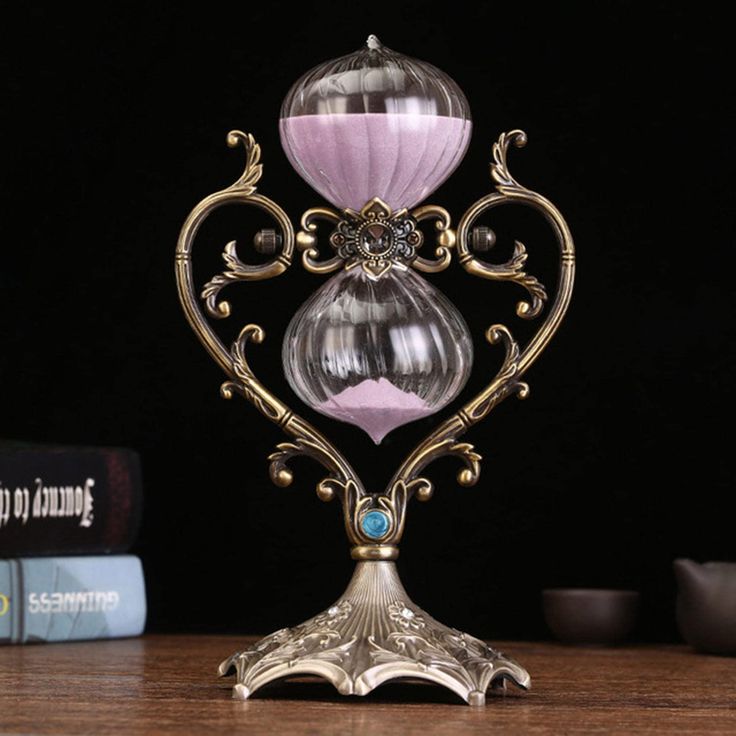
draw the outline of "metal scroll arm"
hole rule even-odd
[[[256,237],[256,245],[267,240],[272,258],[264,264],[253,265],[242,262],[237,254],[235,241],[228,243],[224,251],[225,270],[211,279],[204,287],[201,296],[211,317],[219,319],[228,317],[231,311],[227,301],[218,301],[220,291],[232,282],[268,279],[282,274],[291,263],[294,250],[294,230],[286,214],[275,202],[255,191],[261,175],[260,148],[251,134],[233,131],[226,136],[229,147],[243,145],[246,153],[245,171],[234,184],[205,198],[191,211],[182,228],[176,248],[176,276],[180,301],[190,325],[207,351],[229,378],[221,387],[222,396],[229,399],[237,392],[248,400],[265,416],[279,425],[294,441],[280,444],[270,458],[270,476],[274,483],[283,487],[291,484],[293,476],[285,462],[294,455],[305,454],[319,461],[331,474],[318,485],[318,496],[326,501],[333,496],[329,484],[335,480],[345,483],[351,482],[360,494],[364,493],[362,485],[346,459],[323,435],[276,397],[256,378],[245,357],[245,349],[248,342],[261,343],[266,332],[256,324],[248,324],[242,329],[231,350],[227,350],[203,314],[194,288],[191,257],[194,240],[201,225],[214,210],[229,204],[252,205],[266,212],[277,222],[280,232],[262,231]]]
[[[486,228],[470,229],[481,214],[502,204],[519,203],[532,207],[543,215],[554,231],[560,251],[560,272],[557,292],[548,314],[538,331],[522,351],[508,329],[502,325],[493,325],[485,335],[491,344],[502,343],[505,348],[505,357],[501,369],[490,384],[423,440],[405,460],[390,482],[389,489],[398,483],[415,483],[426,492],[418,500],[430,497],[432,485],[430,481],[419,476],[426,466],[435,459],[448,454],[460,457],[466,466],[457,474],[458,482],[465,486],[473,486],[479,478],[481,457],[470,443],[459,442],[458,438],[472,426],[484,419],[495,406],[512,393],[524,399],[530,389],[521,379],[545,348],[559,327],[569,305],[573,287],[575,258],[573,240],[569,229],[559,210],[546,198],[524,187],[515,180],[508,169],[507,154],[510,143],[522,148],[528,140],[522,130],[502,134],[494,145],[491,175],[496,184],[496,191],[473,204],[463,216],[458,226],[456,246],[460,263],[468,273],[491,280],[516,282],[525,288],[531,297],[530,302],[520,302],[517,307],[517,315],[529,320],[541,312],[547,297],[545,289],[538,281],[523,270],[527,256],[523,244],[516,242],[514,254],[508,263],[496,265],[480,260],[471,253],[469,245],[472,239],[478,250],[488,250],[495,241],[495,235]]]

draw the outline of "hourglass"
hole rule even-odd
[[[227,144],[245,147],[245,172],[233,185],[204,199],[190,214],[180,233],[176,261],[179,296],[190,325],[228,378],[220,390],[225,399],[240,394],[291,437],[269,456],[271,481],[282,487],[293,483],[289,459],[304,454],[321,463],[328,473],[316,488],[322,501],[339,500],[356,570],[344,594],[330,607],[304,623],[275,632],[220,664],[220,675],[236,674],[234,696],[243,699],[273,680],[311,674],[326,679],[345,695],[364,695],[385,681],[400,678],[428,680],[451,689],[471,705],[483,705],[488,687],[529,686],[530,676],[518,663],[476,638],[440,623],[412,602],[401,584],[395,565],[409,500],[427,501],[435,489],[423,471],[434,459],[451,454],[462,462],[457,482],[468,487],[478,481],[481,457],[461,436],[508,396],[526,397],[529,388],[521,379],[557,331],[571,297],[574,269],[573,241],[563,217],[547,199],[516,182],[507,166],[508,149],[527,143],[521,130],[502,134],[492,148],[491,175],[497,189],[470,206],[454,231],[448,211],[422,202],[453,172],[466,153],[472,126],[468,103],[457,84],[434,66],[387,49],[372,35],[361,50],[315,67],[293,85],[282,106],[280,128],[282,146],[295,170],[332,205],[306,210],[297,233],[282,208],[256,190],[261,176],[260,149],[252,136],[233,130]],[[258,325],[246,324],[228,351],[208,321],[230,317],[230,306],[219,293],[232,283],[277,277],[291,265],[296,249],[307,272],[331,276],[296,312],[285,333],[282,346],[283,369],[289,385],[304,404],[328,418],[360,427],[376,445],[405,424],[436,414],[460,396],[474,363],[472,338],[459,309],[421,275],[444,271],[455,259],[467,273],[487,280],[513,282],[527,291],[527,298],[517,304],[517,316],[530,321],[548,311],[538,331],[522,349],[506,326],[494,323],[485,333],[489,343],[504,347],[501,367],[486,389],[467,399],[407,456],[381,493],[366,489],[346,459],[325,435],[270,392],[251,370],[246,357],[249,343],[262,343],[266,332]],[[476,224],[484,213],[507,202],[525,204],[540,212],[553,229],[560,249],[560,281],[551,305],[545,287],[526,271],[527,249],[517,240],[510,261],[497,265],[479,256],[492,249],[496,237],[489,227]],[[269,260],[252,265],[240,259],[234,240],[224,248],[225,269],[196,291],[192,274],[191,248],[201,223],[218,207],[234,203],[253,205],[271,215],[276,227],[259,231],[253,238],[254,248]],[[434,244],[419,224],[434,223]]]

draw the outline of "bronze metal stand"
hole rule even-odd
[[[380,199],[373,199],[359,212],[340,212],[324,207],[308,210],[301,219],[302,228],[297,234],[281,207],[255,190],[261,175],[260,150],[252,136],[234,130],[227,137],[228,146],[245,146],[246,170],[233,185],[202,200],[189,215],[181,231],[176,252],[176,273],[180,299],[189,323],[208,352],[228,376],[220,391],[225,399],[239,393],[291,437],[269,456],[271,480],[281,488],[294,480],[287,460],[296,455],[308,455],[323,465],[328,474],[317,486],[317,496],[325,502],[339,497],[356,570],[347,590],[333,606],[303,624],[273,633],[249,649],[230,656],[220,666],[220,675],[237,673],[234,697],[245,698],[270,681],[304,673],[319,675],[333,683],[342,694],[364,695],[387,680],[409,677],[425,679],[448,687],[472,705],[483,705],[488,686],[504,686],[507,680],[528,689],[531,678],[517,663],[473,637],[440,624],[410,601],[394,569],[409,499],[429,500],[434,484],[422,474],[427,465],[443,455],[454,455],[464,464],[456,478],[462,486],[473,486],[479,478],[481,456],[461,436],[510,394],[525,399],[530,388],[521,379],[548,344],[563,319],[571,297],[574,277],[574,248],[571,234],[561,214],[547,199],[517,183],[506,166],[509,145],[525,146],[526,134],[518,130],[502,134],[493,147],[491,174],[497,190],[474,203],[461,219],[455,235],[447,211],[431,205],[394,213]],[[266,279],[281,275],[291,264],[296,243],[307,271],[323,274],[342,268],[363,267],[376,278],[390,268],[415,268],[429,273],[443,270],[451,264],[453,249],[461,266],[469,273],[492,281],[513,281],[527,290],[528,300],[517,303],[517,316],[528,320],[540,316],[548,299],[542,283],[525,271],[527,251],[518,240],[508,263],[491,264],[473,254],[491,249],[496,237],[487,227],[473,227],[480,214],[508,202],[528,205],[543,214],[555,233],[560,251],[560,275],[556,295],[538,331],[522,350],[506,326],[495,323],[485,332],[488,342],[504,346],[505,356],[500,370],[487,387],[429,434],[405,459],[383,493],[368,493],[342,453],[323,435],[264,387],[247,364],[246,349],[249,342],[261,343],[266,335],[260,326],[248,323],[228,351],[207,321],[193,284],[191,252],[198,229],[211,212],[226,204],[250,204],[268,212],[279,228],[259,232],[253,242],[258,250],[273,256],[266,264],[250,265],[240,261],[234,241],[227,244],[223,253],[226,269],[208,282],[200,293],[207,315],[218,320],[230,316],[230,304],[219,299],[220,290],[234,282]],[[379,252],[364,249],[357,234],[368,223],[386,228],[391,247]],[[415,224],[434,219],[438,237],[433,259],[423,258],[416,253],[425,240]],[[330,223],[332,256],[320,261],[317,239],[318,220]],[[385,532],[378,538],[363,524],[367,513],[381,514]]]

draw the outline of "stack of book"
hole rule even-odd
[[[110,638],[139,635],[143,630],[147,611],[143,573],[139,558],[126,553],[134,541],[140,521],[142,498],[139,460],[136,452],[114,448],[81,448],[0,444],[0,644]]]

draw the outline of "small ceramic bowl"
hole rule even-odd
[[[638,609],[639,593],[631,590],[558,588],[543,590],[543,609],[546,622],[553,634],[562,642],[573,644],[616,644],[626,639],[635,625]]]

